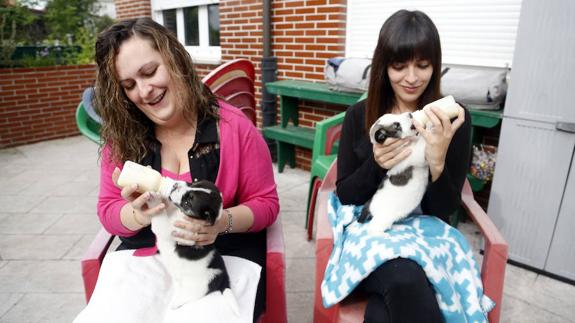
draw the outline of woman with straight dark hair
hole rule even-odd
[[[409,140],[388,138],[383,144],[371,144],[368,135],[371,126],[382,114],[412,112],[440,98],[441,58],[441,47],[438,31],[429,17],[420,11],[400,10],[387,19],[381,29],[372,62],[368,98],[348,108],[343,125],[338,157],[337,195],[342,204],[363,205],[373,196],[388,170],[411,154],[410,149],[405,147]],[[459,105],[459,115],[453,122],[440,110],[433,107],[424,109],[433,126],[426,129],[416,123],[417,130],[426,141],[425,156],[430,168],[430,181],[417,213],[434,215],[447,222],[449,216],[460,204],[460,194],[465,178],[469,161],[471,124],[469,113]],[[364,318],[365,322],[442,322],[443,320],[434,291],[421,267],[413,260],[397,258],[378,266],[357,288],[367,293],[369,298]]]

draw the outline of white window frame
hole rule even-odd
[[[152,10],[152,17],[157,23],[164,24],[162,11],[172,9],[176,9],[176,16],[178,40],[183,44],[195,63],[204,64],[212,64],[216,65],[221,63],[221,46],[209,46],[208,5],[215,4],[219,4],[220,0],[151,0]],[[185,46],[184,8],[198,6],[199,46]]]
[[[491,68],[512,67],[513,54],[521,4],[521,0],[404,0],[400,1],[390,0],[347,0],[346,57],[362,57],[371,58],[376,45],[380,28],[384,21],[394,12],[400,9],[415,10],[420,10],[428,14],[437,26],[442,42],[443,61],[444,65],[459,65]],[[473,17],[468,21],[466,17]]]

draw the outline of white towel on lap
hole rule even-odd
[[[220,293],[212,293],[194,302],[189,303],[173,311],[168,307],[173,292],[171,278],[160,260],[159,255],[144,257],[133,256],[133,250],[124,250],[107,254],[103,262],[96,287],[89,303],[86,307],[75,319],[73,323],[86,323],[99,322],[146,323],[213,322],[252,322],[255,299],[261,270],[260,266],[243,258],[228,256],[222,256],[230,277],[231,287],[240,309],[240,317],[236,316],[226,300]]]

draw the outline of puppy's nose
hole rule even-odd
[[[386,136],[385,132],[381,129],[380,129],[375,132],[374,137],[375,141],[380,144],[383,144],[386,138]]]

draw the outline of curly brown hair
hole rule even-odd
[[[119,163],[128,160],[141,161],[154,146],[154,123],[141,112],[137,107],[126,95],[120,83],[116,72],[115,59],[122,44],[127,40],[136,35],[140,38],[148,40],[153,49],[159,52],[166,65],[175,87],[176,102],[183,104],[184,117],[191,122],[208,115],[218,118],[217,110],[213,108],[217,103],[215,96],[201,81],[195,71],[191,57],[184,47],[168,29],[149,18],[137,18],[117,22],[98,35],[96,43],[95,56],[97,67],[94,101],[94,105],[103,120],[100,134],[102,142],[111,146],[111,160]]]

